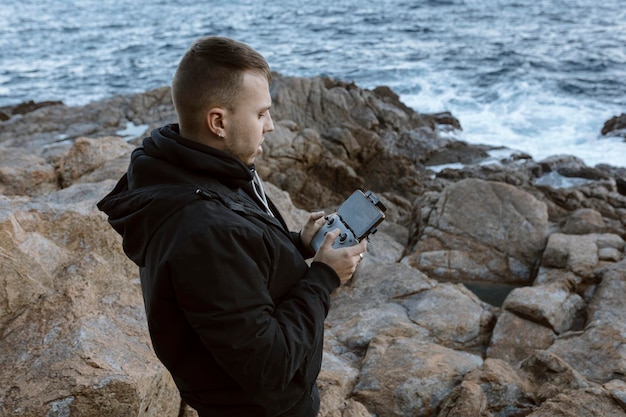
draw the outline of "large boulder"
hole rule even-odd
[[[53,164],[42,157],[34,154],[25,152],[20,148],[15,148],[0,146],[0,159],[3,163],[0,167],[0,194],[7,196],[16,195],[24,195],[45,194],[56,190],[58,186],[57,173]]]
[[[623,298],[626,288],[626,261],[622,261],[606,269],[602,274],[602,279],[595,292],[587,310],[588,319],[584,331],[565,335],[557,340],[548,350],[561,357],[587,378],[601,382],[607,382],[626,373],[626,308]]]
[[[77,185],[36,198],[0,199],[0,255],[2,259],[0,286],[0,330],[3,336],[0,340],[0,385],[6,388],[0,393],[0,404],[10,415],[43,416],[79,415],[84,416],[123,415],[150,416],[177,415],[180,405],[178,393],[169,375],[154,356],[147,331],[136,266],[123,255],[118,236],[106,223],[104,215],[95,209],[95,203],[114,182],[110,181],[103,183]]]
[[[405,262],[437,278],[455,281],[479,281],[528,284],[532,282],[548,237],[548,217],[545,204],[528,193],[507,184],[476,179],[466,179],[447,186],[440,195],[435,205],[424,212],[423,232],[411,254],[405,258]]]
[[[626,416],[624,408],[619,406],[608,391],[600,389],[579,389],[581,390],[568,391],[560,394],[542,404],[538,409],[526,417],[620,417]]]
[[[535,398],[534,386],[525,375],[521,374],[517,368],[507,362],[497,359],[489,358],[484,361],[483,365],[467,374],[463,382],[478,385],[481,389],[481,394],[486,397],[487,409],[496,415],[523,415],[534,408]],[[455,409],[462,405],[457,403]]]
[[[579,295],[560,283],[540,285],[517,288],[512,291],[506,299],[504,303],[503,308],[518,315],[549,327],[557,334],[561,334],[570,329],[574,322],[580,310],[585,307],[584,300]]]
[[[401,303],[406,309],[411,320],[418,325],[428,330],[430,339],[441,345],[456,349],[472,351],[481,354],[490,338],[495,319],[490,307],[462,284],[441,283],[431,290],[404,297]]]
[[[58,168],[61,186],[66,187],[81,179],[84,181],[94,182],[115,177],[111,175],[100,179],[89,175],[103,166],[110,161],[128,156],[134,147],[130,145],[120,137],[106,137],[95,139],[84,138],[82,137],[75,140],[67,155],[60,159]],[[128,164],[127,157],[126,162],[124,169]],[[112,174],[106,171],[107,174]]]
[[[378,415],[393,416],[419,415],[426,417],[435,415],[442,399],[449,395],[465,374],[481,366],[483,361],[480,356],[454,350],[435,344],[412,338],[380,336],[372,340],[365,356],[359,380],[354,391],[355,399],[361,402],[372,412]]]
[[[550,347],[556,338],[554,331],[549,327],[532,320],[528,320],[504,309],[498,317],[497,322],[493,330],[489,347],[487,351],[488,357],[496,359],[500,359],[512,364],[516,364],[530,356],[537,350],[542,350]]]
[[[306,79],[275,75],[272,80],[271,90],[276,131],[268,135],[266,143],[267,151],[263,158],[267,165],[259,164],[263,176],[289,192],[297,205],[319,204],[323,207],[339,202],[357,188],[393,191],[415,198],[424,188],[419,180],[418,166],[443,153],[442,149],[455,146],[459,142],[439,134],[441,126],[460,128],[460,124],[450,115],[446,118],[436,115],[420,114],[403,105],[390,89],[380,88],[373,91],[361,89],[354,85],[319,77]],[[480,146],[465,145],[464,154],[473,154],[473,160],[485,157],[486,153]]]

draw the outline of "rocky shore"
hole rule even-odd
[[[322,398],[321,417],[421,416],[426,417],[626,417],[626,259],[626,168],[606,166],[589,167],[573,156],[556,156],[540,161],[508,150],[468,144],[454,139],[462,124],[451,114],[420,115],[403,105],[393,91],[382,86],[372,91],[325,78],[289,78],[276,75],[271,86],[276,130],[267,138],[258,168],[270,194],[295,230],[312,209],[332,210],[356,188],[373,190],[388,205],[387,220],[372,238],[367,255],[350,284],[336,291],[326,325],[325,357],[319,381]],[[56,101],[0,108],[0,390],[0,416],[90,416],[192,417],[196,413],[182,404],[172,381],[153,354],[147,333],[137,269],[123,254],[120,239],[94,205],[125,171],[130,152],[153,127],[176,121],[167,87],[140,94],[117,97],[80,107],[68,107]],[[625,114],[606,122],[602,134],[623,135]]]

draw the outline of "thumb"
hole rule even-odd
[[[322,245],[324,246],[331,247],[336,238],[340,235],[341,231],[338,227],[330,232],[327,233],[325,237],[324,241]]]

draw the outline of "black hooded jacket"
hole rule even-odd
[[[141,282],[150,334],[156,354],[171,373],[185,401],[203,416],[269,416],[314,415],[316,410],[295,411],[317,394],[314,384],[321,367],[323,344],[323,324],[329,308],[330,294],[340,283],[336,273],[325,264],[314,262],[309,266],[303,258],[311,253],[301,245],[298,233],[289,232],[274,205],[269,204],[276,217],[267,214],[255,199],[251,186],[252,175],[250,168],[225,152],[182,138],[175,124],[154,130],[132,154],[128,172],[97,206],[109,216],[110,225],[122,235],[124,252],[140,267]]]

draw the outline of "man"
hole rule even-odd
[[[262,56],[246,45],[226,38],[208,37],[197,40],[181,60],[172,83],[172,96],[180,123],[155,129],[132,154],[128,172],[97,206],[109,215],[109,222],[123,237],[124,252],[139,266],[148,324],[155,352],[173,376],[184,401],[197,410],[200,416],[281,416],[314,417],[319,411],[319,396],[315,382],[321,367],[323,344],[323,322],[328,312],[331,292],[352,275],[366,248],[366,240],[354,247],[335,249],[331,246],[339,231],[330,232],[316,254],[310,248],[311,239],[324,222],[323,212],[312,213],[300,233],[289,232],[272,201],[266,197],[253,164],[261,153],[265,133],[273,131],[269,88],[270,68]],[[313,256],[310,266],[304,260]]]

